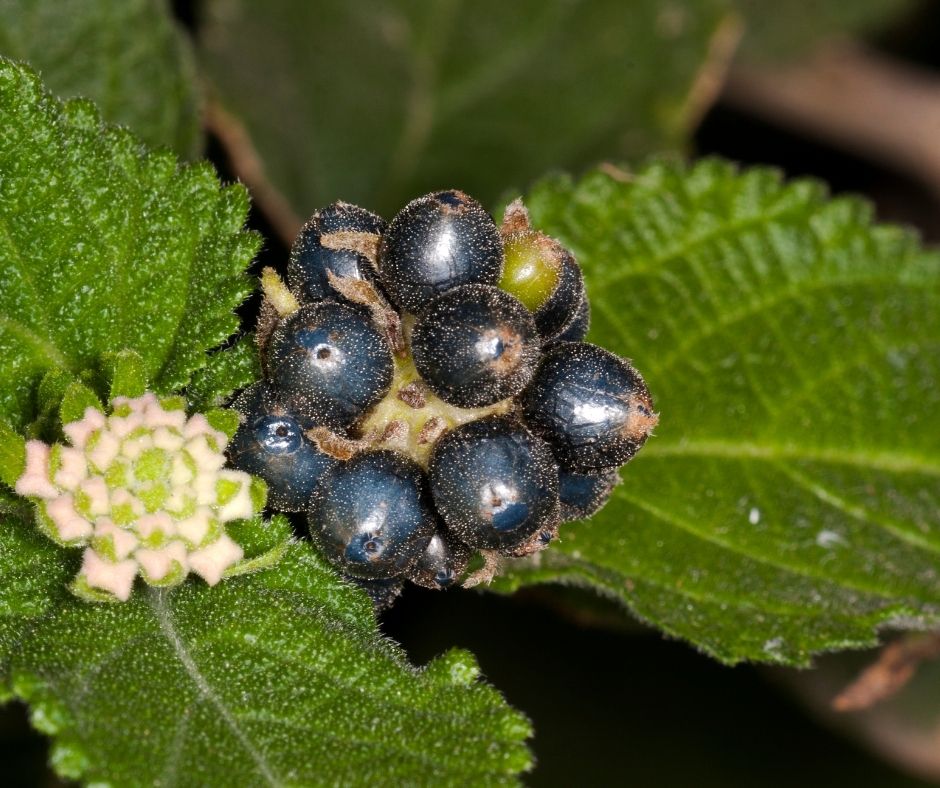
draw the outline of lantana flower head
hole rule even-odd
[[[115,397],[110,416],[90,406],[81,418],[62,427],[70,446],[31,440],[26,443],[26,468],[14,486],[17,493],[37,499],[39,525],[50,538],[65,546],[84,546],[83,563],[72,589],[82,597],[128,600],[137,574],[153,586],[179,585],[191,571],[211,585],[218,583],[226,570],[243,558],[242,548],[225,532],[225,523],[252,516],[263,504],[263,495],[249,474],[225,468],[224,450],[229,436],[211,426],[204,414],[187,417],[181,402],[147,393],[137,398]]]

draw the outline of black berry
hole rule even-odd
[[[301,511],[305,509],[320,478],[336,464],[336,460],[321,452],[304,432],[314,425],[310,420],[289,412],[278,400],[274,389],[268,383],[258,383],[245,390],[230,406],[241,413],[242,422],[228,446],[227,455],[233,467],[257,475],[266,482],[268,489],[268,506],[284,511]]]
[[[360,207],[340,201],[316,211],[303,227],[293,244],[287,268],[287,285],[301,301],[315,302],[328,298],[338,298],[338,294],[330,284],[327,274],[328,270],[337,276],[374,281],[376,273],[373,263],[368,259],[366,247],[377,249],[379,239],[385,228],[385,221],[378,216]]]
[[[563,470],[560,474],[561,521],[568,521],[588,518],[604,506],[616,485],[620,480],[617,470],[613,469],[590,474],[579,474]]]
[[[348,427],[368,408],[384,396],[391,383],[393,371],[392,355],[388,343],[364,311],[338,303],[322,302],[303,307],[288,317],[275,331],[268,347],[270,376],[287,406],[321,424],[336,428]]]
[[[547,547],[558,535],[561,523],[590,516],[606,503],[619,479],[618,467],[637,453],[658,421],[645,383],[628,361],[583,341],[592,315],[579,264],[562,243],[536,230],[521,199],[508,204],[500,228],[477,202],[458,190],[432,192],[409,203],[386,227],[380,216],[340,201],[315,212],[292,245],[286,288],[271,268],[263,273],[264,298],[256,332],[265,382],[249,388],[234,404],[244,418],[228,449],[230,462],[267,480],[273,508],[306,512],[311,536],[324,555],[381,609],[393,603],[407,580],[432,589],[490,581],[503,557],[524,557]],[[466,572],[478,550],[483,564]]]
[[[373,604],[375,611],[379,612],[390,607],[401,594],[404,586],[404,579],[400,577],[378,580],[372,580],[354,577],[350,577],[349,580],[368,595]]]
[[[573,319],[562,332],[548,343],[547,348],[565,342],[582,342],[586,336],[590,326],[591,312],[589,299],[585,296]]]
[[[478,549],[511,549],[525,541],[538,530],[555,525],[559,515],[558,488],[558,468],[546,444],[510,417],[494,416],[462,425],[441,438],[432,453],[429,469],[431,490],[437,510],[450,530],[465,544]]]
[[[382,283],[394,302],[404,311],[417,313],[428,301],[454,287],[465,284],[497,284],[502,270],[503,248],[498,229],[490,216],[477,202],[460,191],[450,190],[430,194],[410,202],[390,223],[385,233],[379,255],[379,269]]]
[[[423,472],[415,463],[392,451],[366,451],[335,467],[323,477],[312,498],[308,519],[311,535],[331,561],[352,576],[367,579],[386,579],[403,574],[415,563],[434,533],[435,521]]]
[[[565,253],[561,259],[558,285],[543,306],[534,313],[535,320],[544,341],[549,341],[564,331],[576,319],[578,311],[585,299],[585,292],[581,271],[572,255]]]
[[[436,590],[452,586],[468,566],[472,551],[448,533],[437,530],[409,574],[409,579],[416,584]]]
[[[641,376],[627,361],[597,346],[585,343],[564,343],[553,348],[544,356],[530,384],[521,396],[524,418],[528,426],[551,445],[553,452],[565,469],[580,472],[616,467],[628,461],[644,443],[657,421],[648,390]]]
[[[516,298],[491,285],[465,285],[451,290],[430,302],[417,317],[411,337],[411,346],[416,369],[431,389],[447,402],[460,407],[483,407],[517,394],[530,380],[540,353],[538,333],[530,313]]]

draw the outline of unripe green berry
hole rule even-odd
[[[506,239],[504,246],[505,260],[502,278],[499,283],[499,287],[519,299],[531,312],[535,312],[546,303],[558,285],[560,266],[560,259],[553,247],[558,245],[549,238],[539,233],[530,231],[513,235]]]

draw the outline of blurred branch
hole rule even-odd
[[[940,782],[940,716],[936,705],[937,665],[926,666],[923,660],[910,654],[940,640],[940,633],[909,635],[886,647],[877,660],[843,691],[857,661],[854,654],[836,654],[820,659],[812,671],[769,670],[768,674],[792,689],[814,715],[843,735],[849,735],[902,770],[923,779]],[[884,671],[886,676],[897,672],[881,664],[897,661],[921,670],[900,669],[905,681],[912,679],[902,693],[902,684],[866,678]],[[846,714],[836,711],[833,698],[857,693],[866,703],[856,706],[857,713]],[[887,686],[897,694],[891,699],[873,688]]]
[[[795,64],[771,67],[737,66],[731,69],[723,97],[728,104],[782,125],[797,129],[901,169],[923,181],[940,197],[940,79],[927,72],[880,55],[853,43],[844,42],[826,46],[808,60]]]
[[[893,696],[903,688],[913,676],[921,662],[940,657],[940,633],[920,634],[916,633],[904,636],[885,647],[874,663],[867,668],[831,702],[836,711],[845,712],[862,710]]]
[[[285,245],[290,248],[303,223],[286,199],[268,179],[264,167],[247,130],[239,120],[224,109],[216,99],[210,99],[206,104],[203,123],[207,131],[216,137],[225,152],[234,173],[248,188],[255,206],[261,211]]]
[[[704,64],[698,73],[691,87],[686,106],[686,127],[693,131],[720,95],[744,30],[743,20],[736,14],[729,14],[720,23],[708,42],[708,50]]]

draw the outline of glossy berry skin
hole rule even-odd
[[[433,298],[456,286],[473,283],[494,285],[499,281],[503,259],[503,245],[496,225],[480,204],[460,191],[451,190],[429,194],[410,202],[390,223],[384,235],[379,255],[379,270],[382,283],[394,302],[405,312],[416,313]]]
[[[303,432],[314,425],[309,420],[290,413],[277,401],[275,392],[269,384],[261,382],[248,388],[230,406],[241,414],[242,422],[226,449],[231,466],[263,478],[268,488],[268,505],[282,511],[301,511],[305,509],[320,478],[336,464],[336,460],[321,452]]]
[[[383,397],[390,387],[393,371],[392,355],[386,340],[373,324],[365,311],[334,302],[323,302],[302,307],[279,325],[272,336],[268,348],[270,377],[288,407],[320,424],[339,429],[349,426],[370,406]]]
[[[311,536],[335,565],[353,577],[376,580],[398,577],[409,569],[425,549],[434,532],[436,518],[432,510],[424,474],[417,464],[393,451],[366,451],[337,466],[321,480],[312,498],[308,518]]]
[[[546,348],[565,342],[582,342],[586,336],[590,326],[591,314],[589,299],[585,296],[573,319],[558,336],[546,343]]]
[[[421,586],[435,590],[443,590],[453,585],[466,569],[472,554],[471,550],[447,533],[439,529],[432,537],[426,548],[410,571],[408,576],[411,581]]]
[[[599,347],[586,343],[564,343],[553,348],[544,355],[531,382],[520,398],[526,424],[549,444],[564,469],[584,473],[618,466],[631,459],[647,438],[657,420],[647,388],[639,373],[625,360]]]
[[[327,272],[331,271],[338,276],[373,281],[377,275],[373,265],[362,253],[349,249],[335,249],[323,245],[323,236],[335,233],[350,232],[379,236],[384,232],[385,223],[382,218],[360,207],[339,201],[319,210],[308,220],[294,241],[287,267],[287,285],[301,302],[314,302],[329,298],[338,300],[339,296],[329,282]]]
[[[565,250],[560,257],[559,279],[555,289],[547,300],[534,314],[535,321],[544,342],[550,341],[566,330],[576,320],[578,312],[585,300],[585,290],[581,270],[574,257]]]
[[[389,579],[373,580],[358,578],[348,578],[354,585],[362,589],[369,597],[376,612],[380,612],[390,607],[401,594],[404,587],[404,580],[399,577]]]
[[[436,508],[449,529],[461,541],[474,549],[495,549],[508,551],[524,542],[539,530],[557,524],[559,513],[558,490],[558,468],[546,444],[510,417],[494,416],[463,424],[441,438],[432,453],[429,468],[430,485]]]
[[[564,522],[588,518],[605,505],[620,478],[616,470],[603,470],[593,474],[578,474],[563,470],[560,474],[560,486],[561,518]]]
[[[466,285],[453,289],[431,301],[417,317],[411,337],[411,346],[416,369],[429,387],[445,401],[459,407],[484,407],[516,394],[530,381],[540,354],[539,336],[530,312],[514,297],[491,285]]]

